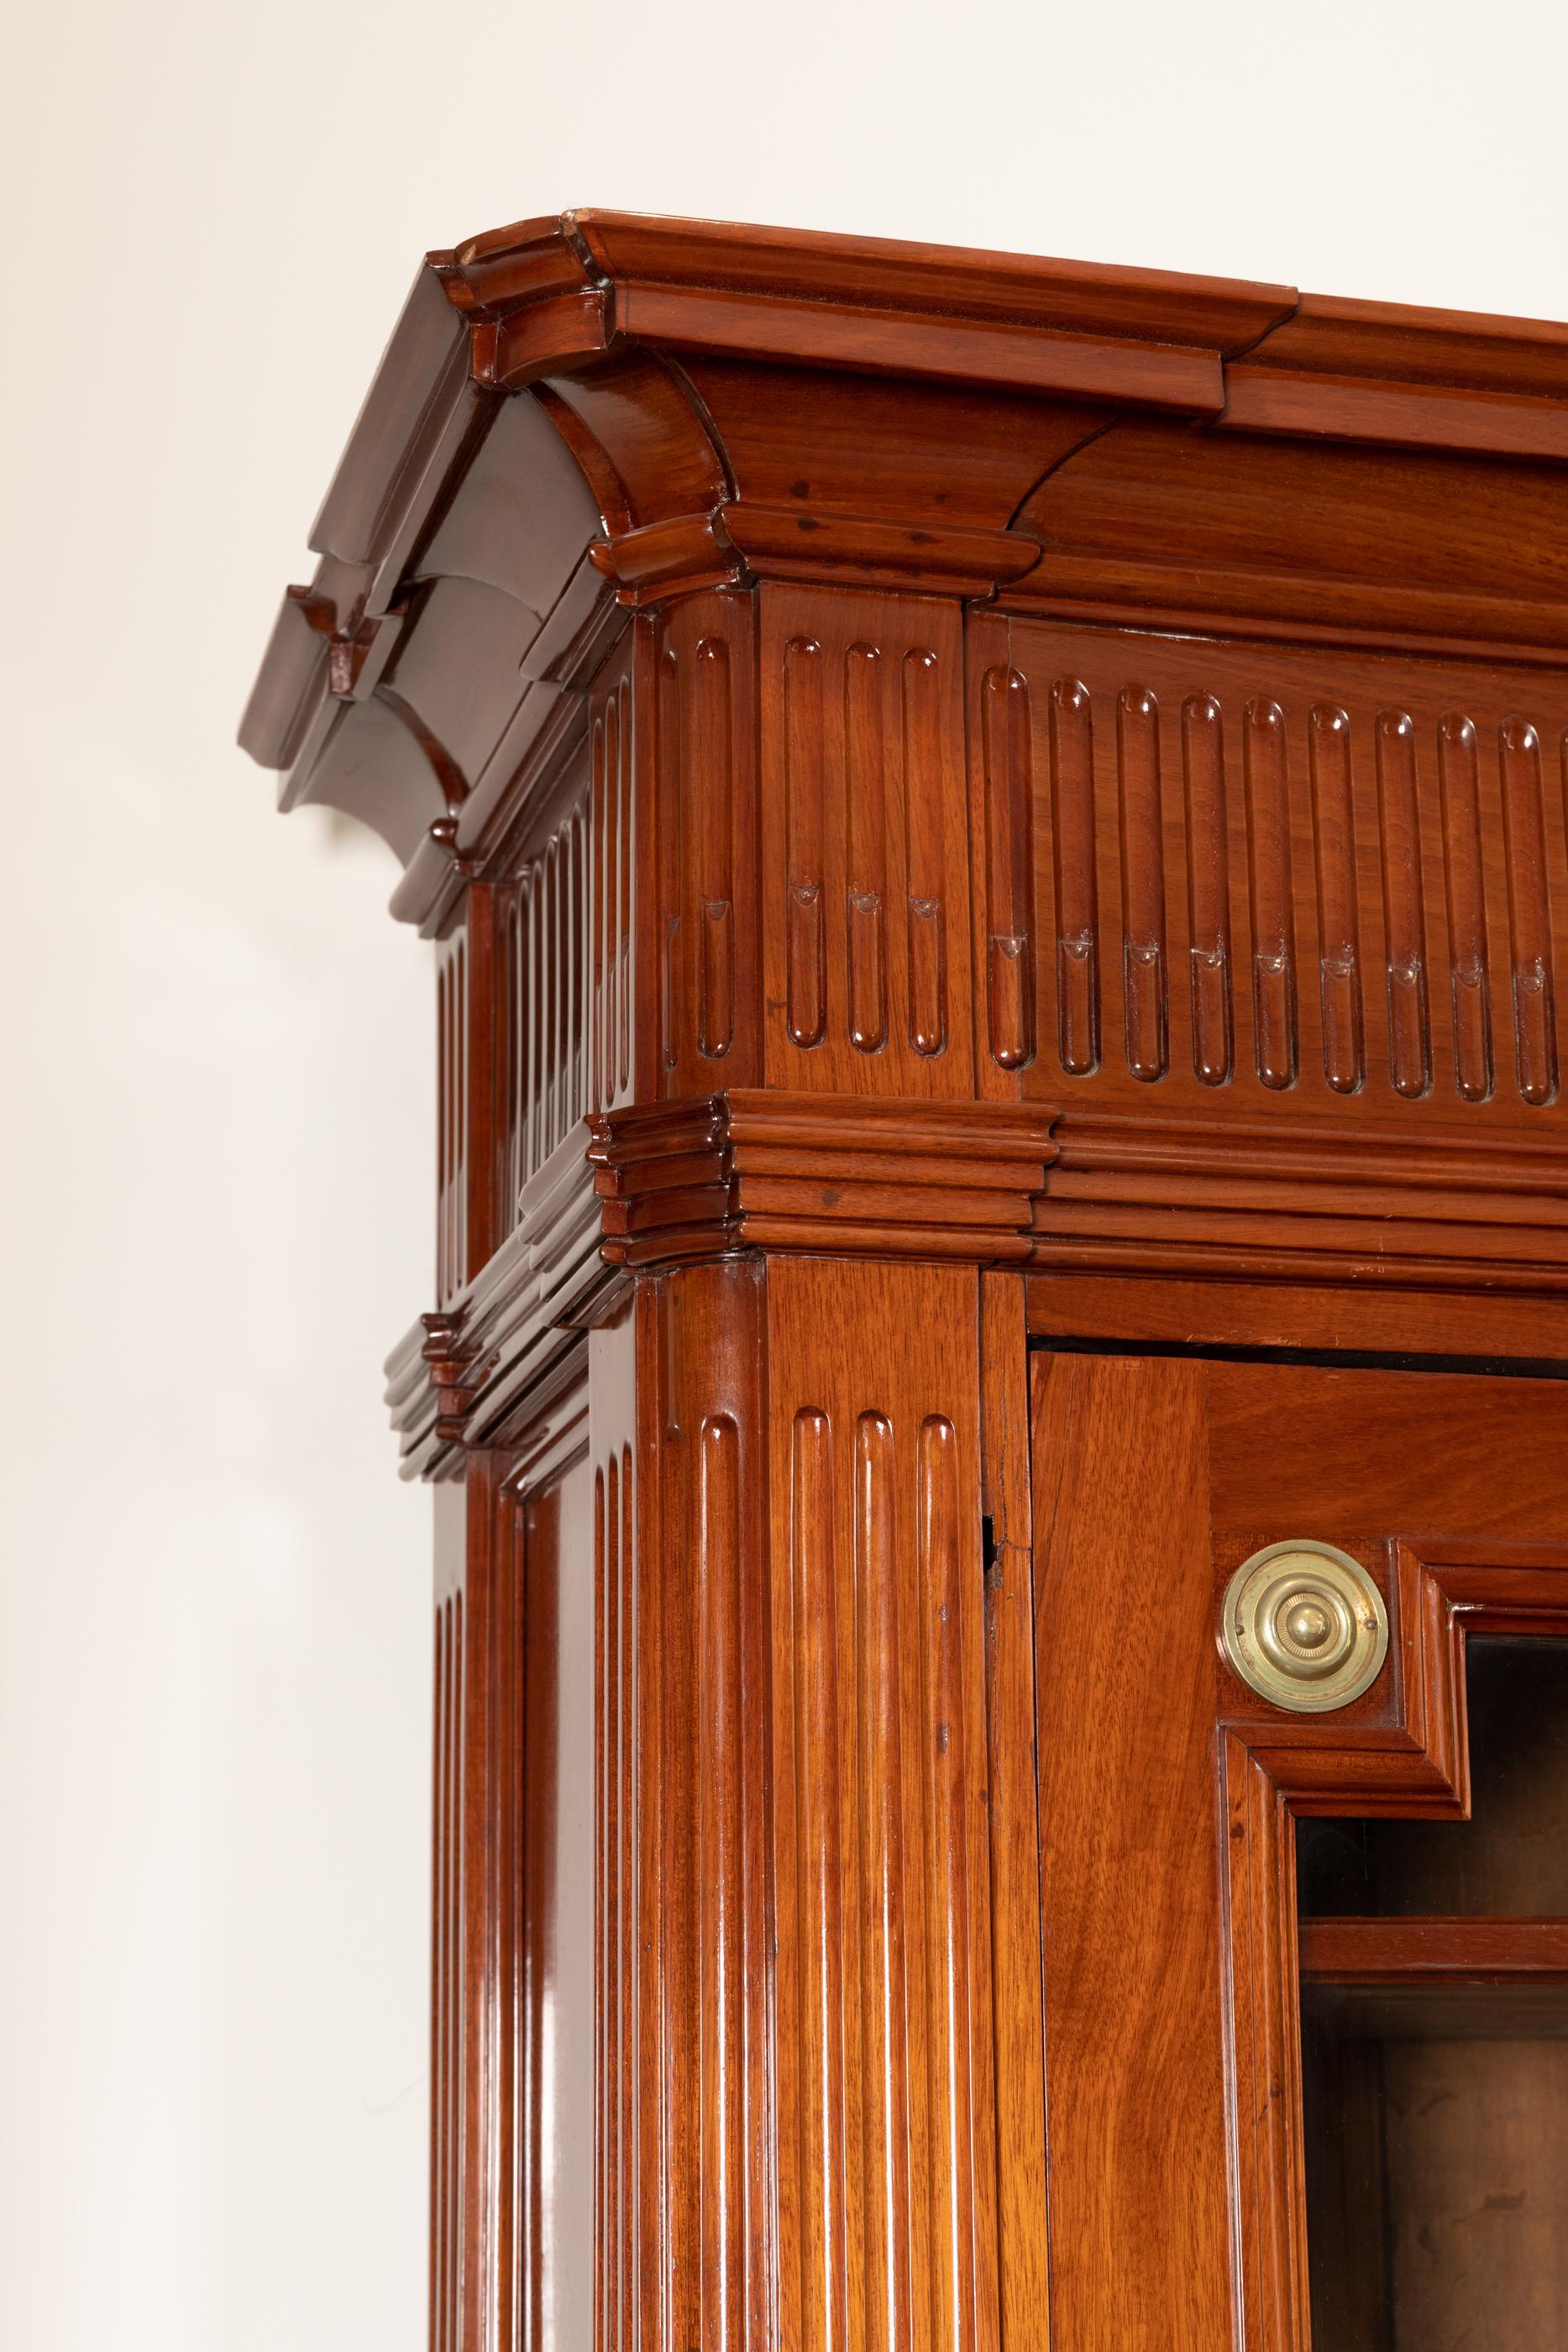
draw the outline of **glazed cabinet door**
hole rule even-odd
[[[1568,2339],[1568,1384],[1540,1378],[1046,1352],[1033,1357],[1031,1394],[1051,2307],[1053,2352],[1431,2352],[1448,2344],[1527,2352]]]

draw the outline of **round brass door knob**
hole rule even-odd
[[[1345,1706],[1370,1687],[1384,1665],[1389,1625],[1382,1594],[1361,1564],[1333,1546],[1308,1540],[1286,1540],[1264,1548],[1240,1565],[1227,1586],[1221,1635],[1231,1667],[1251,1689],[1274,1705],[1293,1712],[1325,1712]]]

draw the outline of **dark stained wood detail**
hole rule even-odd
[[[456,1894],[461,1872],[460,1732],[462,1718],[463,1604],[461,1591],[439,1601],[435,1619],[432,1981],[430,2341],[435,2352],[450,2352],[459,2340],[455,2270],[460,2203],[462,1916]]]
[[[634,1108],[594,1122],[591,1153],[603,1211],[604,1255],[609,1263],[636,1267],[752,1248],[845,1251],[994,1263],[1025,1256],[1030,1199],[1053,1152],[1049,1119],[1020,1107],[929,1103],[914,1109],[880,1099],[736,1090],[704,1101]]]
[[[1560,462],[1500,462],[1497,458],[1369,447],[1351,440],[1196,430],[1146,415],[1117,421],[1061,458],[1012,518],[1012,528],[1041,545],[1040,562],[1000,593],[1008,610],[1095,620],[1103,625],[1359,647],[1561,664],[1563,587],[1549,551],[1568,509],[1568,474]],[[1468,527],[1456,534],[1451,520],[1462,511]]]
[[[469,1114],[469,999],[465,934],[460,932],[440,959],[437,978],[437,1301],[444,1307],[465,1285],[468,1268],[467,1230]]]
[[[1233,1071],[1232,946],[1229,887],[1229,827],[1221,706],[1211,693],[1190,694],[1183,704],[1182,743],[1188,887],[1188,943],[1193,1071],[1199,1083],[1215,1087],[1228,1083]]]
[[[619,1735],[636,1784],[636,1805],[620,1831],[622,1853],[634,1853],[638,1892],[622,1947],[631,1975],[621,2008],[634,2035],[632,2130],[619,2136],[620,2205],[605,2213],[600,2259],[610,2273],[621,2262],[621,2333],[602,2329],[601,2343],[746,2344],[767,2340],[783,2288],[773,2185],[783,2084],[774,2076],[775,1920],[770,1848],[770,1562],[758,1501],[767,1442],[761,1388],[763,1287],[751,1266],[690,1268],[642,1307],[636,1614],[622,1643],[634,1642],[635,1705],[622,1704]]]
[[[1568,1983],[1568,1921],[1559,1919],[1424,1918],[1411,1916],[1396,1918],[1325,1917],[1301,1922],[1299,1930],[1301,1970],[1304,1981],[1323,1984],[1456,1985],[1469,1982],[1507,1983],[1557,1979]]]
[[[718,595],[689,597],[673,608],[661,625],[658,641],[654,809],[658,865],[656,954],[660,1051],[656,1093],[682,1094],[756,1074],[758,1055],[753,620],[749,599]]]
[[[1158,705],[1153,694],[1140,687],[1128,687],[1118,697],[1117,714],[1122,880],[1124,1037],[1127,1067],[1134,1077],[1149,1082],[1163,1077],[1166,1066],[1167,949],[1166,929],[1163,817]]]
[[[1492,1291],[1443,1291],[1349,1281],[1242,1279],[1233,1271],[1216,1276],[1058,1270],[1025,1277],[1027,1327],[1036,1337],[1212,1348],[1321,1349],[1534,1361],[1568,1357],[1568,1302]]]
[[[1568,330],[1558,324],[1492,318],[1311,295],[1301,296],[1291,315],[1227,366],[1227,425],[1337,436],[1357,440],[1568,457],[1562,399],[1568,383]]]
[[[436,1287],[386,1368],[405,1473],[434,1480],[437,1520],[431,2343],[436,2348],[998,2352],[1050,2336],[1056,2352],[1302,2352],[1307,2339],[1297,1964],[1341,1996],[1536,2002],[1563,1971],[1561,1921],[1317,1921],[1296,1941],[1292,1823],[1304,1811],[1459,1819],[1469,1800],[1463,1647],[1471,1630],[1563,1638],[1568,1212],[1558,1008],[1568,951],[1568,330],[1009,256],[587,212],[515,224],[428,261],[378,374],[314,533],[316,576],[287,596],[242,732],[283,790],[372,823],[404,866],[392,908],[432,945],[438,998]],[[1260,1542],[1308,1531],[1353,1551],[1385,1591],[1394,1633],[1385,1674],[1332,1721],[1269,1710],[1218,1660],[1214,1632],[1226,1576]],[[1136,1349],[1301,1350],[1323,1363],[1128,1356]],[[1354,1352],[1498,1365],[1395,1375],[1344,1363]]]
[[[978,1396],[975,1276],[965,1270],[798,1262],[774,1265],[768,1281],[775,1688],[774,1724],[777,1997],[779,2036],[778,2217],[782,2337],[812,2346],[932,2344],[956,2352],[998,2342],[997,2137],[992,2068],[983,1604],[978,1553]],[[898,1347],[876,1368],[851,1360],[831,1335],[862,1318],[898,1334]]]
[[[967,955],[960,950],[968,899],[963,789],[962,648],[956,607],[927,599],[817,593],[780,585],[764,590],[759,605],[760,807],[766,1075],[770,1085],[919,1097],[968,1094],[973,1070]]]
[[[590,945],[601,909],[594,887],[601,862],[604,856],[604,724],[595,727],[593,778],[580,777],[564,812],[518,867],[510,900],[507,947],[511,1040],[508,1114],[508,1195],[514,1223],[526,1185],[588,1112],[591,1078],[585,1034],[588,1014]],[[596,959],[592,971],[595,1041],[607,994],[613,1003],[614,965],[606,972]]]
[[[986,873],[984,963],[988,1032],[993,1058],[1004,1068],[1021,1068],[1034,1058],[1034,962],[1036,952],[1031,844],[1032,792],[1027,681],[1014,670],[992,667],[983,679]]]
[[[1029,1022],[1051,1047],[1021,1080],[1025,1090],[1054,1093],[1077,1079],[1129,1103],[1153,1080],[1160,1098],[1203,1102],[1231,1073],[1255,1101],[1285,1094],[1359,1120],[1387,1116],[1391,1096],[1448,1120],[1479,1118],[1529,1131],[1530,1114],[1556,1097],[1555,975],[1568,950],[1568,910],[1550,877],[1568,869],[1562,793],[1545,792],[1542,740],[1568,733],[1562,687],[1546,678],[1407,666],[1396,703],[1377,664],[1293,649],[1116,639],[1037,622],[1008,629],[1010,666],[983,660],[974,763],[988,860],[982,953],[991,1000],[990,1059],[1005,1069],[1028,1062]],[[1031,957],[998,938],[998,908],[1050,910],[1055,939]],[[1512,972],[1508,1076],[1494,1069],[1491,971]],[[1027,1018],[996,979],[1028,963],[1036,1001]],[[1019,842],[1031,847],[1031,889],[1017,871]],[[1123,940],[1120,969],[1103,955],[1105,932]],[[1185,961],[1190,985],[1170,989],[1168,969]],[[1527,696],[1541,717],[1520,717],[1515,699]]]
[[[593,1852],[594,1918],[593,2193],[591,2250],[593,2282],[593,2343],[607,2347],[636,2340],[640,2219],[636,2165],[639,2042],[637,1948],[642,1864],[637,1846],[638,1796],[635,1738],[642,1702],[637,1640],[636,1474],[631,1436],[634,1436],[634,1382],[623,1360],[613,1405],[594,1416],[601,1425],[593,1493],[593,1573],[595,1658]],[[616,1352],[624,1360],[633,1335],[623,1328]]]
[[[1483,1133],[1445,1130],[1416,1152],[1400,1129],[1207,1125],[1068,1112],[1054,1129],[1060,1150],[1034,1209],[1034,1262],[1056,1268],[1182,1276],[1332,1280],[1454,1291],[1506,1290],[1557,1298],[1568,1291],[1568,1159],[1553,1142],[1492,1141]]]

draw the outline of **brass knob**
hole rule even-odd
[[[1376,1585],[1357,1561],[1333,1547],[1311,1540],[1286,1540],[1260,1549],[1235,1571],[1225,1594],[1221,1626],[1225,1651],[1232,1668],[1251,1689],[1274,1705],[1293,1712],[1324,1712],[1343,1706],[1369,1688],[1382,1668],[1387,1650],[1388,1626],[1385,1606]]]

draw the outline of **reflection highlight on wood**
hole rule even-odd
[[[750,621],[728,599],[717,596],[684,599],[662,622],[658,637],[653,826],[657,884],[649,919],[655,937],[629,959],[629,971],[645,968],[650,948],[656,961],[661,1060],[664,1088],[702,1087],[727,1081],[746,1044],[740,1030],[755,955],[736,893],[749,900],[754,816],[749,805]]]
[[[1536,730],[1526,720],[1512,717],[1503,723],[1499,742],[1506,855],[1517,1074],[1520,1095],[1527,1102],[1542,1105],[1552,1100],[1557,1086],[1557,1058],[1552,961],[1551,919],[1544,839],[1540,743]]]
[[[998,2322],[997,2171],[988,2002],[983,1620],[977,1530],[977,1434],[972,1397],[948,1415],[933,1398],[975,1350],[973,1280],[947,1272],[835,1267],[818,1262],[781,1271],[774,1309],[784,1339],[772,1371],[789,1402],[779,1422],[787,1585],[779,1601],[778,1707],[789,1732],[780,1758],[779,1999],[789,2060],[780,2081],[781,2337],[812,2352],[996,2351]],[[929,1325],[920,1338],[911,1324],[897,1364],[869,1375],[826,1336],[852,1307],[898,1318],[918,1301]]]
[[[1118,697],[1117,718],[1124,945],[1124,1030],[1128,1067],[1134,1077],[1150,1080],[1163,1076],[1166,1065],[1166,955],[1165,927],[1164,843],[1157,701],[1146,689],[1129,686]]]
[[[857,642],[847,650],[844,676],[844,723],[847,837],[847,950],[849,1034],[853,1047],[863,1053],[879,1051],[887,1039],[886,859],[882,658],[877,646]]]
[[[367,817],[405,866],[393,906],[434,951],[438,1045],[436,1301],[392,1355],[387,1389],[409,1470],[437,1477],[430,2338],[436,2352],[1298,2352],[1306,2336],[1291,1808],[1463,1810],[1464,1632],[1500,1586],[1513,1633],[1561,1630],[1518,1549],[1560,1521],[1563,1394],[1527,1368],[1567,1356],[1568,1207],[1555,1021],[1568,854],[1568,331],[1091,268],[588,214],[499,231],[424,271],[324,511],[318,579],[287,600],[245,740],[291,770],[284,793]],[[1215,1661],[1215,1604],[1235,1559],[1291,1528],[1347,1541],[1388,1583],[1395,1663],[1347,1722],[1257,1720]],[[1500,1960],[1471,1924],[1389,1920],[1381,1956],[1463,1976]],[[1348,1349],[1508,1362],[1509,1379],[1349,1367]],[[1416,1559],[1401,1527],[1493,1536],[1509,1552]],[[1552,1974],[1562,1923],[1491,1923]],[[1464,2069],[1427,2141],[1459,2145]],[[1427,2263],[1412,2228],[1376,2283]]]
[[[1545,791],[1542,719],[1552,688],[1522,673],[1483,678],[1453,665],[1411,666],[1407,702],[1388,702],[1384,674],[1322,649],[1140,641],[1134,675],[1108,632],[1016,617],[977,638],[976,765],[988,814],[998,793],[998,681],[1019,677],[1034,714],[1030,737],[1043,793],[1030,818],[1035,891],[1048,928],[1035,960],[1036,1012],[1062,1077],[1092,1077],[1100,1098],[1129,1105],[1150,1081],[1199,1107],[1229,1081],[1364,1109],[1380,1096],[1507,1121],[1510,1107],[1549,1105],[1559,1084],[1554,996],[1568,912],[1548,886],[1568,806]],[[1500,1101],[1492,982],[1509,958],[1515,1067]],[[1107,981],[1099,960],[1103,898],[1112,890],[1120,898],[1124,971]],[[1184,919],[1188,982],[1173,989],[1169,966]],[[1102,1020],[1126,1034],[1126,1053],[1105,1054]],[[1518,688],[1541,695],[1522,717],[1503,698]],[[1020,1089],[1051,1097],[1051,1070],[1040,1069]],[[1149,1049],[1156,1003],[1164,1011],[1161,1047]],[[1164,923],[1163,960],[1150,942]]]
[[[683,793],[703,809],[703,822],[687,829],[701,863],[686,898],[700,909],[701,939],[697,1001],[697,1044],[702,1055],[716,1060],[727,1053],[734,1038],[733,760],[728,646],[722,638],[704,636],[695,649],[689,737],[691,772],[683,776]]]
[[[1402,711],[1385,710],[1378,713],[1375,732],[1387,970],[1390,1070],[1393,1085],[1401,1095],[1413,1097],[1425,1094],[1430,1082],[1430,1061],[1421,818],[1418,796],[1414,722]]]
[[[1026,680],[1014,669],[991,669],[984,679],[986,806],[986,971],[988,1029],[993,1057],[1005,1068],[1021,1067],[1033,1058],[1034,1047],[1034,940],[1032,855],[1030,828],[1032,796],[1029,695]]]
[[[1485,1101],[1493,1087],[1493,1052],[1485,877],[1480,814],[1477,730],[1471,719],[1461,712],[1445,713],[1438,726],[1438,764],[1446,869],[1456,1087],[1466,1101]]]
[[[616,1100],[620,1024],[629,1018],[630,919],[621,931],[618,908],[625,870],[621,825],[620,741],[624,717],[622,698],[612,696],[593,730],[591,790],[574,794],[564,813],[517,862],[506,935],[509,1016],[509,1191],[506,1227],[516,1224],[522,1189],[590,1110]]]
[[[1079,680],[1057,679],[1050,692],[1049,738],[1057,941],[1058,1049],[1063,1071],[1075,1076],[1088,1075],[1099,1061],[1099,953],[1094,797],[1091,709],[1088,690]]]
[[[910,648],[902,662],[904,786],[909,1013],[908,1031],[912,1050],[927,1058],[944,1053],[947,1041],[946,919],[945,898],[949,883],[944,797],[939,786],[944,765],[938,666],[936,655],[926,648]]]
[[[1288,765],[1284,712],[1273,700],[1251,700],[1243,714],[1243,735],[1248,824],[1255,1064],[1260,1082],[1275,1090],[1291,1086],[1297,1071],[1296,993]]]
[[[1183,706],[1182,734],[1188,877],[1190,983],[1194,1073],[1204,1085],[1223,1086],[1231,1075],[1233,1051],[1228,870],[1229,845],[1221,707],[1212,694],[1189,696]]]
[[[735,1696],[744,1679],[739,1435],[732,1414],[705,1414],[695,1440],[698,1620],[703,1642],[698,1786],[698,1948],[701,1977],[699,2065],[704,2178],[713,2187],[704,2276],[702,2342],[724,2346],[745,2341],[747,2179],[745,2050],[742,1818],[733,1792],[747,1764],[741,1751]]]
[[[434,2352],[459,2352],[462,2285],[459,2258],[463,2230],[464,2155],[464,2085],[465,1950],[463,1906],[463,1729],[465,1690],[464,1596],[460,1591],[443,1601],[436,1613],[434,1744],[435,1749],[433,1927],[433,1982],[431,2342]]]
[[[1345,1094],[1356,1092],[1364,1078],[1355,834],[1348,715],[1335,705],[1319,704],[1312,709],[1309,723],[1310,768],[1313,807],[1324,1076],[1332,1089]]]
[[[793,1045],[810,1048],[821,1043],[826,1028],[826,951],[824,887],[824,691],[822,647],[813,637],[796,637],[786,646],[784,661],[784,748],[786,788],[788,1031]]]

